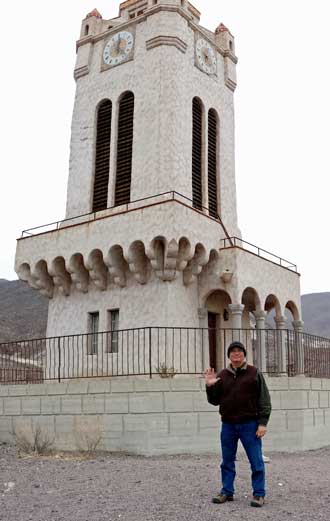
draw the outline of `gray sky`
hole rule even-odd
[[[221,0],[193,0],[193,4],[202,12],[201,24],[213,31],[221,21],[229,28],[235,37],[238,59],[238,87],[235,94],[236,120],[236,172],[239,222],[244,239],[296,263],[301,274],[301,293],[330,291],[330,256],[329,217],[330,133],[329,2],[325,0]],[[119,2],[114,0],[85,0],[46,2],[39,0],[11,0],[9,4],[2,1],[2,27],[0,32],[1,84],[0,108],[1,120],[1,189],[0,197],[1,241],[0,278],[15,279],[13,270],[16,239],[24,229],[62,219],[64,215],[68,172],[70,128],[75,85],[73,78],[75,55],[75,41],[79,35],[81,20],[96,6],[105,19],[117,16]]]

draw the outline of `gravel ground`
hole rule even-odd
[[[44,457],[37,456],[18,458],[14,448],[2,446],[0,450],[0,519],[4,521],[159,521],[188,520],[192,521],[217,520],[226,521],[238,519],[246,521],[270,519],[274,521],[299,520],[300,521],[330,520],[330,448],[294,454],[270,453],[271,462],[266,464],[268,496],[266,505],[260,509],[250,507],[250,471],[244,454],[238,455],[235,502],[222,505],[213,505],[210,501],[212,495],[218,491],[218,470],[219,458],[213,455],[191,456],[165,456],[148,458],[121,454],[98,454],[94,459],[84,459],[75,455]]]

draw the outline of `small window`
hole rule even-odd
[[[229,44],[230,51],[231,50],[233,50],[233,43],[230,39]]]
[[[112,27],[114,26],[110,25],[108,26],[108,30],[112,29]]]
[[[137,16],[139,16],[143,14],[144,12],[144,10],[141,10],[137,12]]]
[[[85,27],[85,33],[84,33],[86,37],[89,33],[89,27],[88,23]]]
[[[134,19],[135,17],[135,13],[130,13],[129,16],[130,19]]]
[[[99,321],[99,312],[91,312],[93,313],[89,313],[88,336],[88,354],[97,354],[98,347],[98,343]]]
[[[115,309],[108,311],[108,329],[109,331],[107,341],[107,351],[110,353],[118,353],[119,341],[119,309]]]
[[[157,5],[158,1],[159,0],[153,0],[153,5]]]

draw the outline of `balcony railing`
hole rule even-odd
[[[49,223],[22,231],[21,238],[24,238],[65,228],[66,227],[82,224],[106,217],[110,217],[122,213],[143,209],[147,207],[153,206],[173,201],[183,204],[219,223],[222,227],[226,236],[229,237],[219,215],[211,215],[208,208],[201,205],[196,206],[190,198],[176,191],[168,191],[159,194],[133,200],[123,205],[112,206],[108,207],[101,211],[95,212],[91,212],[83,214],[66,219]]]
[[[267,251],[253,244],[241,239],[237,237],[229,237],[221,240],[221,249],[225,249],[233,247],[238,247],[256,255],[262,258],[272,262],[292,271],[297,272],[297,266],[291,262]]]
[[[226,353],[229,344],[234,340],[240,340],[246,345],[248,352],[248,362],[253,363],[270,376],[275,376],[286,373],[290,376],[301,374],[308,376],[330,378],[330,339],[315,336],[290,330],[216,329],[147,327],[142,328],[21,341],[0,344],[0,384],[36,383],[47,381],[59,381],[69,379],[97,377],[113,377],[138,375],[172,377],[176,374],[202,374],[206,367],[213,365],[218,371],[228,363]]]

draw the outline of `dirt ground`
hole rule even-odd
[[[250,507],[249,502],[251,496],[249,464],[243,454],[238,455],[235,502],[219,505],[211,504],[211,496],[219,490],[219,458],[215,455],[142,457],[120,454],[99,454],[91,459],[83,459],[78,455],[17,457],[14,447],[0,446],[0,521],[173,521],[236,520],[309,521],[330,519],[330,448],[294,454],[269,453],[271,461],[266,464],[267,476],[267,503],[260,509]]]

